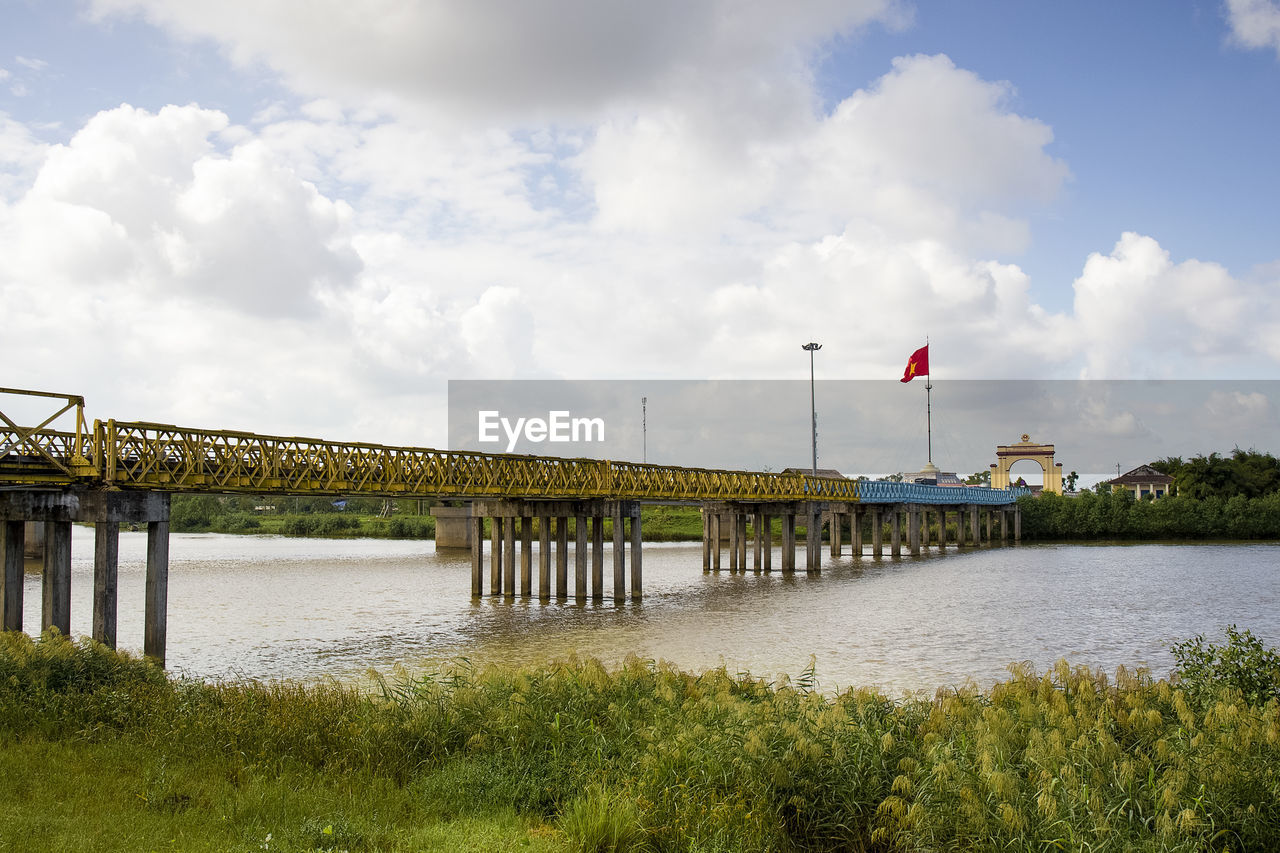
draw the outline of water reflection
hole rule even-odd
[[[1171,664],[1169,643],[1236,622],[1274,644],[1279,640],[1277,545],[1042,545],[928,554],[918,559],[825,559],[821,575],[702,573],[700,544],[645,545],[645,599],[639,603],[555,601],[470,597],[469,557],[459,552],[435,553],[433,543],[177,534],[171,542],[168,651],[170,668],[201,678],[349,678],[398,666],[414,669],[461,657],[474,662],[540,663],[574,653],[616,663],[631,654],[696,670],[722,665],[770,678],[800,673],[813,657],[822,686],[874,685],[893,693],[1002,678],[1010,662],[1026,660],[1043,669],[1059,658],[1104,668],[1146,666],[1163,675]],[[145,533],[121,533],[119,634],[122,648],[141,648]],[[72,631],[89,633],[92,589],[92,529],[74,529]],[[25,587],[27,631],[39,630],[40,598],[38,566]]]

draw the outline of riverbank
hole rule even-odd
[[[246,502],[231,498],[224,504],[214,497],[179,495],[174,497],[172,526],[175,532],[247,534],[331,538],[416,539],[425,540],[435,539],[435,519],[428,508],[417,507],[417,501],[407,501],[405,511],[385,513],[355,509],[339,511],[326,502],[319,511],[301,512],[278,511],[277,507],[256,511]],[[642,509],[641,522],[645,540],[653,542],[700,541],[702,534],[701,512],[697,507],[647,506]],[[605,537],[612,538],[612,520],[605,519]]]
[[[1280,844],[1279,710],[1215,688],[1196,694],[1137,675],[1105,676],[1064,665],[1045,675],[1024,672],[986,691],[947,691],[934,700],[891,701],[870,691],[817,692],[809,672],[790,684],[772,684],[719,670],[696,675],[637,661],[611,672],[590,661],[534,669],[459,669],[388,683],[369,695],[340,684],[204,683],[172,680],[150,665],[85,642],[7,634],[0,638],[0,759],[11,795],[0,809],[0,838],[27,849],[331,850],[508,849],[562,850],[1099,849],[1135,850],[1274,849]]]

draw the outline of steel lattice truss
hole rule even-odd
[[[114,488],[182,492],[399,497],[574,499],[761,502],[814,500],[851,503],[1008,504],[1026,490],[971,489],[811,476],[806,474],[713,470],[597,460],[449,451],[197,429],[142,422],[95,421],[92,433],[84,429],[83,402],[80,397],[0,389],[0,393],[47,397],[67,403],[37,427],[21,427],[0,411],[0,485],[89,484]],[[52,421],[75,408],[76,432],[60,432],[46,428]]]

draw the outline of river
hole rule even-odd
[[[1028,661],[1042,670],[1061,658],[1110,671],[1121,665],[1165,675],[1173,664],[1169,644],[1202,632],[1216,637],[1227,623],[1250,629],[1272,646],[1280,640],[1280,544],[1032,544],[930,553],[916,559],[824,558],[821,575],[703,573],[700,543],[644,545],[645,598],[638,604],[555,602],[470,596],[469,555],[435,551],[433,542],[173,534],[171,546],[167,664],[172,671],[197,678],[350,679],[401,668],[413,671],[453,660],[539,664],[575,653],[616,664],[630,654],[698,671],[721,665],[770,679],[800,674],[813,660],[822,689],[874,686],[892,695],[1004,678],[1011,662]],[[120,533],[119,636],[122,649],[141,650],[146,533]],[[90,632],[93,529],[77,526],[73,532],[72,633]],[[41,595],[38,563],[29,561],[24,594],[26,631],[38,633]]]

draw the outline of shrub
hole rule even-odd
[[[1177,663],[1175,671],[1180,687],[1193,698],[1203,703],[1210,701],[1225,687],[1239,692],[1247,702],[1259,705],[1273,699],[1280,699],[1280,656],[1275,649],[1268,648],[1249,630],[1239,631],[1234,624],[1225,628],[1226,644],[1207,643],[1202,634],[1172,646],[1171,650]]]

